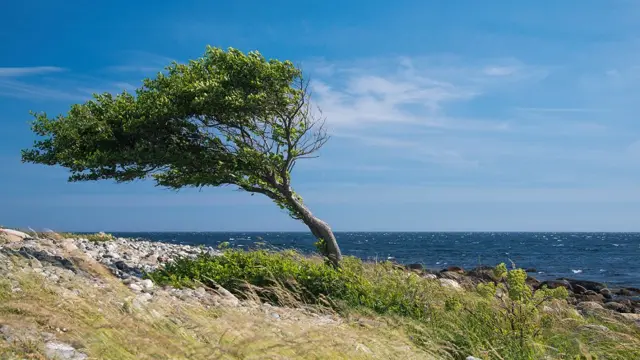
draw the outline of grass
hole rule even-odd
[[[367,316],[381,322],[389,324],[410,337],[414,345],[426,352],[445,359],[463,359],[470,354],[485,359],[504,359],[517,360],[549,358],[558,359],[640,359],[640,328],[628,322],[604,314],[584,319],[562,299],[567,295],[564,289],[538,291],[534,293],[525,285],[526,273],[522,270],[509,270],[503,265],[496,269],[497,284],[486,285],[472,291],[459,291],[442,287],[437,280],[425,279],[414,273],[400,269],[388,262],[378,263],[366,263],[354,258],[345,258],[341,270],[325,265],[320,258],[304,257],[292,251],[279,252],[226,250],[222,256],[201,255],[198,259],[180,259],[147,276],[156,282],[178,287],[202,284],[213,287],[222,286],[240,296],[248,298],[256,297],[263,301],[282,306],[309,307],[318,311],[333,311],[344,317]],[[604,325],[604,331],[584,326],[590,325]]]
[[[150,303],[141,307],[135,305],[135,294],[95,262],[76,254],[72,258],[76,265],[99,281],[100,287],[88,278],[75,276],[57,283],[48,282],[39,274],[29,271],[28,262],[21,258],[13,258],[17,270],[0,279],[0,323],[12,327],[17,335],[15,341],[5,343],[0,336],[0,359],[44,359],[43,350],[44,345],[39,333],[52,332],[59,341],[70,344],[94,359],[285,359],[294,358],[317,359],[391,359],[395,358],[418,359],[433,358],[429,353],[413,345],[405,329],[394,323],[368,321],[369,317],[351,316],[329,322],[305,309],[285,308],[271,308],[267,311],[262,306],[208,308],[200,303],[180,301],[159,289]],[[16,292],[11,290],[17,284],[22,291]],[[276,312],[281,316],[275,320],[271,312]]]

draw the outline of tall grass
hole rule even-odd
[[[609,359],[640,359],[640,331],[632,325],[619,322],[609,332],[607,337],[594,337],[585,334],[581,326],[598,320],[581,318],[563,299],[567,296],[565,289],[540,290],[535,293],[525,284],[526,273],[519,269],[508,271],[503,264],[495,269],[496,282],[480,285],[476,291],[462,291],[441,286],[437,280],[425,279],[418,274],[401,269],[389,262],[369,263],[347,256],[339,269],[328,266],[319,258],[305,257],[293,251],[275,252],[263,250],[250,251],[226,250],[221,257],[204,254],[195,259],[180,259],[147,276],[157,283],[181,287],[191,287],[200,284],[212,287],[221,286],[242,297],[256,296],[262,301],[278,305],[311,307],[321,311],[329,309],[347,317],[354,314],[370,316],[398,327],[409,334],[416,345],[443,358],[462,359],[471,354],[486,359],[528,359],[553,358],[588,359],[597,357]],[[612,338],[619,342],[612,347]]]

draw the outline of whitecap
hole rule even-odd
[[[582,270],[579,269],[577,270],[572,269],[572,271],[575,275],[576,274],[582,273]]]
[[[604,272],[607,270],[603,269],[599,269],[600,272]]]

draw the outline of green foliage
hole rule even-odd
[[[231,47],[228,51],[208,46],[203,56],[184,64],[173,63],[155,77],[146,79],[134,94],[126,92],[114,95],[107,93],[93,95],[93,100],[73,105],[67,114],[51,118],[45,113],[35,113],[32,131],[41,138],[32,147],[22,151],[22,162],[62,166],[70,171],[69,181],[112,179],[120,183],[146,178],[154,179],[157,185],[173,188],[233,185],[244,191],[266,195],[294,218],[301,219],[305,214],[301,198],[290,188],[290,174],[297,160],[308,157],[322,147],[328,138],[320,120],[310,108],[310,95],[301,71],[289,61],[267,60],[258,52],[243,53]]]
[[[500,280],[504,278],[507,274],[507,268],[505,264],[503,262],[495,267],[493,271],[494,275],[495,278]]]
[[[494,283],[478,284],[476,290],[487,301],[493,301],[497,297],[499,307],[497,312],[492,310],[486,313],[488,307],[484,306],[477,307],[474,315],[481,321],[485,321],[495,327],[495,332],[505,339],[509,347],[509,353],[517,354],[524,359],[535,359],[541,351],[537,345],[536,340],[545,328],[550,326],[549,316],[540,313],[540,308],[553,299],[567,299],[568,293],[565,288],[555,289],[541,289],[535,292],[526,284],[527,274],[523,269],[515,269],[508,271],[504,263],[495,266],[494,273],[497,279],[503,279],[498,284]]]
[[[285,304],[293,293],[297,301],[308,304],[319,304],[341,310],[348,308],[367,308],[378,313],[391,313],[410,316],[422,316],[426,309],[425,298],[421,299],[421,291],[427,284],[417,276],[407,277],[404,271],[392,268],[391,264],[383,263],[376,266],[368,276],[364,275],[364,265],[361,260],[351,257],[345,258],[340,268],[329,266],[317,259],[307,258],[293,251],[277,252],[258,250],[247,252],[240,250],[227,250],[220,256],[203,254],[194,260],[184,258],[168,264],[162,269],[147,275],[159,284],[170,284],[174,286],[192,286],[197,282],[214,287],[219,285],[241,296],[246,289],[245,282],[258,288],[259,296],[264,300],[276,304]],[[287,292],[285,298],[278,296],[284,288]]]
[[[80,233],[82,234],[74,233],[64,233],[58,234],[65,238],[79,238],[86,239],[93,242],[101,242],[112,241],[117,240],[115,236],[108,233],[101,232],[97,233]]]
[[[582,321],[543,311],[544,305],[567,310],[566,303],[556,300],[566,297],[566,290],[542,289],[533,293],[524,286],[523,272],[517,269],[509,271],[501,265],[495,269],[504,273],[499,283],[478,284],[478,292],[460,292],[441,287],[438,281],[423,278],[415,273],[399,269],[389,262],[369,263],[350,257],[345,258],[340,269],[325,265],[321,259],[305,257],[293,251],[275,252],[264,250],[246,251],[228,249],[220,256],[202,255],[195,259],[180,259],[147,276],[156,282],[176,286],[196,286],[199,282],[211,287],[222,286],[241,297],[256,294],[264,301],[274,304],[299,307],[303,305],[319,306],[325,310],[329,307],[345,315],[383,316],[384,320],[407,331],[415,343],[426,350],[443,349],[437,358],[450,359],[462,359],[471,354],[484,359],[535,360],[542,358],[575,358],[576,354],[604,353],[615,355],[604,358],[617,359],[635,358],[640,353],[633,346],[621,347],[606,339],[584,339],[577,329]]]
[[[231,247],[230,243],[227,241],[221,243],[216,247],[219,249],[224,250],[222,249],[227,249]]]

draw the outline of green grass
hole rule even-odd
[[[292,251],[274,252],[263,250],[248,251],[226,250],[222,256],[202,255],[195,259],[180,259],[147,276],[157,283],[180,287],[201,284],[213,287],[220,285],[239,296],[259,298],[263,301],[285,306],[310,307],[320,311],[334,311],[344,316],[369,316],[397,327],[410,335],[414,344],[443,358],[462,359],[471,354],[484,359],[508,359],[512,360],[549,358],[568,359],[640,359],[640,329],[631,324],[618,320],[584,319],[563,300],[567,295],[564,289],[532,292],[524,283],[527,274],[522,270],[507,270],[504,264],[496,269],[496,276],[500,281],[479,287],[476,291],[458,291],[442,287],[437,280],[425,279],[414,273],[400,269],[388,262],[367,263],[351,257],[345,258],[340,269],[325,265],[321,258],[305,257]],[[605,336],[580,327],[588,323],[605,325],[610,329]]]
[[[86,239],[93,242],[98,242],[113,241],[117,238],[111,234],[105,233],[84,233],[80,234],[76,233],[60,233],[59,236],[66,238],[81,238]]]

